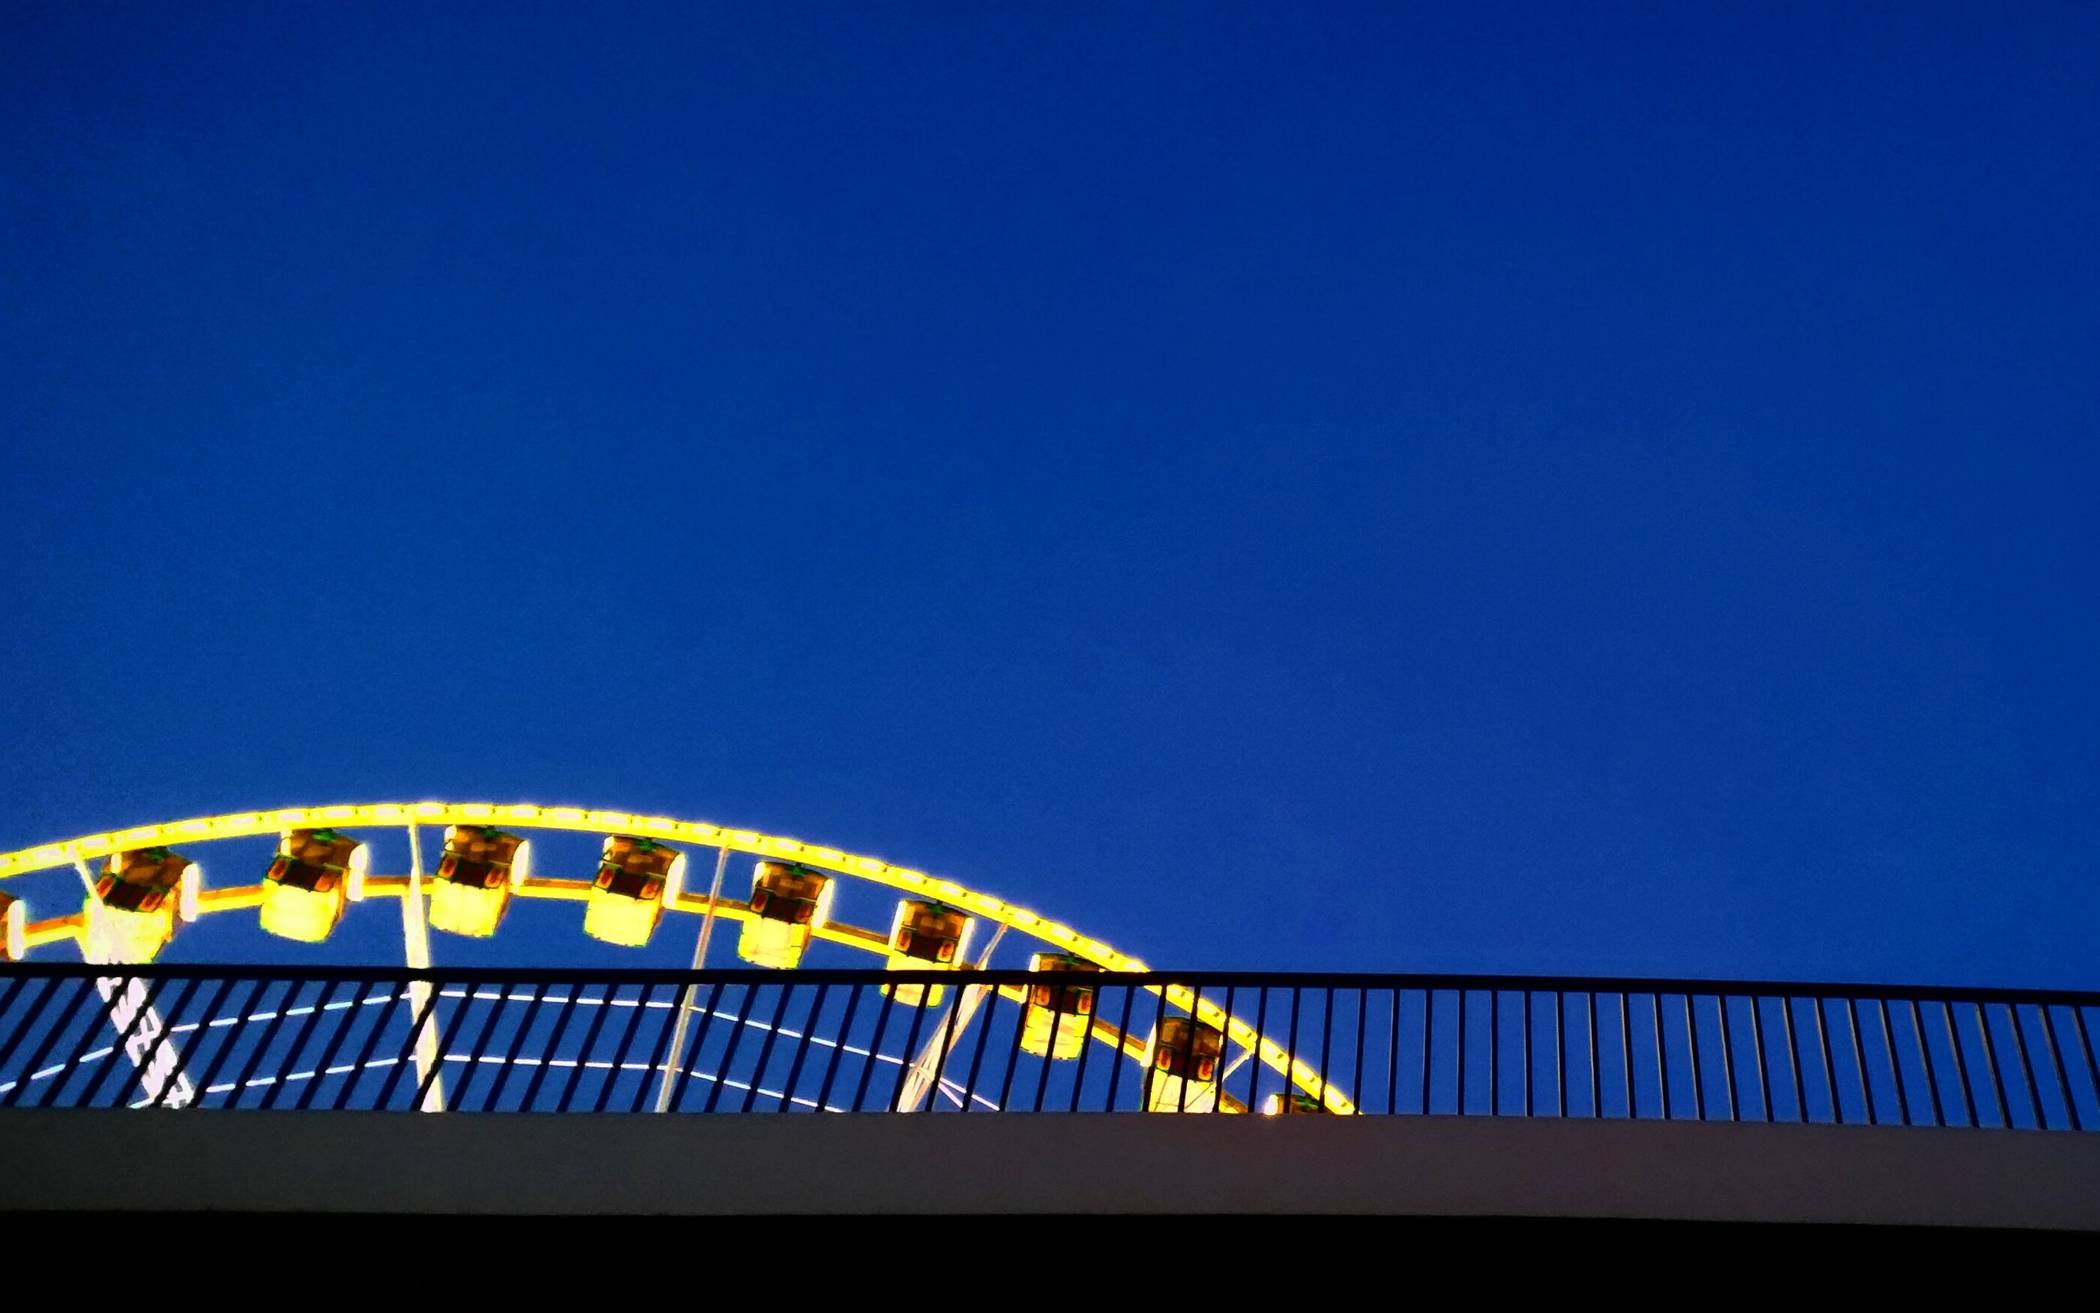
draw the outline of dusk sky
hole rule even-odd
[[[1608,973],[2096,987],[2100,962],[2100,6],[2035,5],[927,6],[9,4],[0,42],[0,849],[183,815],[335,801],[485,798],[614,807],[781,832],[927,869],[1059,916],[1159,966]],[[572,910],[520,924],[518,954],[576,944]],[[844,917],[886,925],[887,904],[863,890]]]

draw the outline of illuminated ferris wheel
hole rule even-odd
[[[821,1043],[897,1067],[897,1108],[991,1101],[943,1076],[943,1064],[994,995],[1014,1002],[1013,1046],[1043,1064],[1075,1064],[1083,1082],[1089,1053],[1107,1055],[1096,1070],[1137,1065],[1142,1109],[1158,1112],[1248,1112],[1227,1079],[1249,1062],[1273,1071],[1295,1110],[1353,1113],[1355,1106],[1265,1025],[1180,984],[1146,983],[1154,1008],[1143,1030],[1097,1006],[1107,974],[1145,972],[1146,964],[1064,923],[924,872],[796,840],[668,817],[524,804],[424,802],[335,805],[230,814],[135,827],[0,854],[0,961],[71,945],[87,963],[150,964],[194,922],[251,909],[262,932],[298,944],[320,944],[336,933],[355,905],[391,899],[399,908],[403,960],[415,972],[432,968],[432,932],[482,941],[495,936],[518,901],[583,903],[580,930],[592,940],[626,949],[647,949],[676,915],[698,919],[691,966],[704,969],[715,940],[733,929],[737,961],[769,972],[803,970],[819,944],[875,955],[902,978],[879,991],[889,1003],[913,1010],[913,1044],[929,1011],[926,1046],[892,1054],[851,1043],[852,1012]],[[104,982],[111,1022],[123,1029],[149,1103],[182,1107],[220,1092],[208,1079],[200,1089],[161,1038],[244,1020],[200,1015],[185,1023],[159,1018],[138,983]],[[636,1076],[634,1104],[670,1110],[683,1087],[671,1074],[697,1057],[713,1015],[690,986],[666,1007],[659,1058]],[[447,1076],[473,1078],[431,1029],[412,1040],[418,1108],[443,1111]],[[546,874],[536,865],[533,835],[550,831],[600,841],[594,873]],[[13,877],[72,870],[82,890],[77,909],[35,920]],[[238,840],[275,839],[247,882],[206,883],[200,849]],[[944,985],[939,975],[986,967],[1009,933],[1028,943],[1028,983]],[[407,871],[383,874],[372,870],[373,839],[406,831]],[[869,900],[876,886],[889,907],[887,932],[849,923],[834,912]],[[418,1016],[443,999],[443,984],[411,979],[402,996]],[[760,1090],[754,1073],[744,1103],[761,1091],[784,1106],[832,1107],[788,1088]],[[299,1074],[308,1080],[354,1071],[354,1061]],[[521,1029],[507,1060],[534,1062]],[[763,1024],[740,1009],[729,1029]],[[803,1028],[823,1026],[822,995]],[[64,1079],[59,1072],[26,1072],[19,1080]],[[441,837],[429,870],[424,847]]]

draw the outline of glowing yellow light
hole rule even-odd
[[[27,953],[27,905],[25,901],[0,893],[0,960],[18,961]]]
[[[744,922],[737,941],[737,956],[745,962],[771,969],[791,970],[798,966],[812,934],[808,927],[787,924],[754,916]]]
[[[159,845],[110,853],[82,908],[92,958],[107,962],[150,962],[174,934],[178,914],[184,923],[196,917],[200,887],[199,868],[188,859]]]
[[[272,884],[266,894],[260,917],[261,928],[272,934],[299,941],[316,943],[324,941],[335,927],[340,914],[341,900],[337,894],[324,894],[284,884]]]
[[[624,898],[595,890],[588,901],[584,924],[585,933],[603,942],[628,947],[646,947],[660,917],[661,903]]]
[[[112,963],[150,963],[173,935],[174,907],[168,903],[154,912],[140,913],[111,908],[90,895],[83,904],[87,940],[96,950],[96,960]]]
[[[1215,1111],[1218,1103],[1217,1075],[1223,1054],[1225,1035],[1220,1029],[1183,1016],[1161,1018],[1147,1044],[1143,1062],[1146,1072],[1145,1105],[1148,1111],[1163,1113]]]
[[[1038,953],[1031,957],[1030,970],[1051,977],[1042,983],[1033,983],[1027,988],[1020,1045],[1023,1051],[1035,1056],[1063,1060],[1077,1057],[1082,1050],[1091,1025],[1096,990],[1084,977],[1099,970],[1095,965],[1063,954]]]
[[[266,884],[247,885],[200,890],[198,918],[211,913],[262,907],[266,897]]]
[[[366,846],[331,829],[293,829],[281,834],[278,853],[266,876],[260,924],[269,933],[304,942],[323,942],[339,922],[349,901],[361,900],[370,853]],[[315,810],[351,812],[345,807]]]
[[[589,903],[595,885],[594,881],[577,879],[558,879],[534,876],[513,887],[513,897],[526,900]]]
[[[427,883],[430,891],[429,924],[437,930],[469,937],[493,936],[507,910],[512,890],[530,876],[530,842],[514,835],[473,824],[455,824],[447,829],[444,852],[436,877]],[[495,808],[482,806],[483,814]]]
[[[754,863],[749,909],[751,913],[738,937],[737,954],[742,960],[771,969],[795,969],[810,940],[828,924],[837,882],[802,864],[767,860]]]
[[[605,840],[600,868],[589,896],[584,927],[589,936],[621,946],[645,947],[660,920],[667,899],[682,883],[686,859],[683,854],[652,840],[613,835]]]
[[[951,971],[959,969],[967,960],[967,947],[975,923],[960,910],[942,903],[908,899],[900,902],[893,918],[885,969]],[[883,987],[884,994],[907,1006],[928,1006],[939,1006],[945,993],[941,985],[901,984]]]
[[[506,909],[509,892],[507,887],[491,890],[474,890],[447,881],[432,881],[430,885],[429,924],[434,929],[469,937],[489,937],[495,933]]]
[[[527,804],[459,803],[425,800],[286,809],[300,815],[337,817],[337,807],[348,807],[350,823],[373,825],[487,823],[496,818],[521,828],[607,833],[624,827],[616,823],[629,814]],[[270,818],[276,813],[249,812],[183,820],[121,832],[92,834],[0,855],[0,879],[104,857],[124,846],[119,834],[137,835],[141,846],[206,835],[219,840],[276,833],[281,827]],[[800,841],[698,822],[672,821],[666,837],[685,838],[758,856],[784,856],[913,894],[924,890],[935,881],[922,872]],[[1033,912],[1008,907],[996,899],[966,891],[968,908],[1117,972],[1143,972],[1147,964]],[[1353,1112],[1349,1100],[1332,1090],[1321,1091],[1318,1074],[1301,1064],[1289,1073],[1295,1085],[1322,1101],[1330,1112]],[[32,948],[78,936],[80,918],[66,917],[29,926],[27,941]],[[831,926],[814,936],[869,951],[886,952],[887,940],[854,927]],[[1234,1019],[1227,1028],[1235,1043],[1257,1044],[1263,1064],[1282,1071],[1286,1057],[1281,1048],[1262,1041],[1247,1024]],[[403,882],[393,876],[370,887],[372,896],[399,896]],[[216,903],[217,891],[203,891],[199,912],[254,903]],[[748,920],[748,909],[728,901],[716,913],[725,919]],[[680,910],[699,912],[707,900],[686,895],[676,905]],[[1201,1011],[1208,1020],[1215,1011],[1205,1002]]]
[[[84,933],[85,913],[81,912],[27,925],[24,947],[32,949],[62,942],[81,940]]]

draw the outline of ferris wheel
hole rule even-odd
[[[1323,1074],[1254,1022],[1182,985],[1146,983],[1158,1006],[1145,1034],[1095,1008],[1101,973],[1144,973],[1147,964],[1067,924],[923,871],[798,840],[675,818],[569,807],[428,801],[314,806],[194,818],[87,835],[0,855],[0,963],[70,946],[88,963],[149,964],[196,922],[251,910],[261,931],[294,944],[324,943],[366,902],[396,904],[405,966],[428,972],[433,933],[475,940],[494,938],[519,902],[582,903],[579,931],[591,941],[640,950],[672,932],[666,918],[696,918],[691,965],[704,969],[716,940],[733,934],[735,960],[766,971],[796,971],[820,944],[873,955],[904,976],[880,991],[893,1004],[941,1013],[925,1052],[883,1058],[902,1067],[897,1106],[909,1110],[941,1096],[960,1106],[970,1098],[941,1077],[942,1060],[995,993],[1020,1005],[1014,1044],[1047,1065],[1078,1060],[1083,1079],[1089,1043],[1144,1070],[1142,1108],[1157,1112],[1247,1112],[1226,1079],[1248,1062],[1271,1070],[1297,1109],[1349,1115],[1356,1108]],[[81,885],[78,909],[34,920],[13,878],[71,868]],[[1027,970],[1041,982],[946,986],[940,975],[985,967],[1010,933],[1028,945]],[[543,872],[536,861],[533,837],[551,832],[599,840],[595,871]],[[276,849],[247,878],[204,879],[211,844],[272,838]],[[415,1040],[423,1110],[443,1111],[449,1055],[431,1032]],[[689,986],[666,1027],[669,1056],[653,1105],[666,1111],[691,1016],[703,1014]],[[145,1084],[158,1104],[182,1106],[205,1095],[176,1064]],[[113,1017],[137,1018],[152,1011],[138,981],[103,984]],[[373,840],[406,832],[406,872],[373,871]],[[888,902],[886,931],[839,919]],[[406,995],[413,1009],[428,1010],[434,985],[415,980]],[[149,1017],[126,1028],[152,1035],[179,1028]]]

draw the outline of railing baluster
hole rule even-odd
[[[1531,1067],[1531,1054],[1537,1046],[1531,1033],[1531,989],[1525,989],[1525,1011],[1522,1015],[1522,1033],[1518,1038],[1525,1048],[1525,1116],[1529,1117],[1533,1111],[1533,1086],[1537,1086],[1537,1076]]]
[[[510,985],[500,984],[496,987],[497,995],[467,1054],[463,1072],[457,1089],[454,1093],[452,1105],[454,1110],[465,1111],[468,1106],[467,1093],[477,1075],[489,1041],[498,1021],[510,1002]]]
[[[839,1065],[850,1036],[852,1026],[862,994],[870,986],[854,985],[849,992],[844,1017],[836,1040],[832,1047],[817,1098],[818,1112],[827,1111],[830,1107],[829,1099]]]
[[[1276,1109],[1287,1116],[1291,1110],[1291,1092],[1299,1082],[1290,1079],[1298,1062],[1298,985],[1291,985],[1291,1033],[1283,1045],[1283,1093]],[[1151,1071],[1147,1071],[1147,1108],[1151,1103]]]
[[[162,982],[156,980],[150,983],[128,979],[112,990],[110,1012],[99,1025],[111,1023],[117,1001],[128,993],[133,982],[139,984],[141,997],[132,1015],[119,1034],[117,1042],[106,1059],[98,1063],[93,1076],[74,1106],[93,1107],[102,1088],[114,1070],[127,1065],[127,1050],[139,1028],[153,1012],[153,1001]],[[135,1076],[144,1074],[146,1061],[131,1066]],[[66,1076],[53,1081],[53,1090],[63,1084]]]
[[[2078,1110],[2074,1094],[2070,1086],[2056,1038],[2052,1007],[2048,1002],[2038,1004],[2038,1011],[2042,1026],[2043,1037],[2051,1058],[2057,1082],[2057,1087],[2063,1095],[2065,1106],[2074,1130],[2083,1130],[2082,1117]]]
[[[1913,1027],[1914,1036],[1920,1055],[1921,1063],[1933,1110],[1933,1126],[1945,1126],[1946,1122],[1936,1071],[1922,1025],[1919,1007],[1915,999],[1907,1000]]]
[[[1579,991],[1583,994],[1586,1023],[1585,1035],[1588,1054],[1587,1072],[1589,1076],[1591,1089],[1590,1119],[1601,1119],[1601,1078],[1599,1068],[1599,1051],[1597,1039],[1597,1021],[1596,990]]]
[[[1564,1033],[1566,1013],[1565,992],[1556,989],[1553,993],[1555,1002],[1554,1023],[1554,1042],[1556,1086],[1556,1100],[1555,1117],[1565,1118],[1569,1115],[1567,1107]]]
[[[1696,1120],[1706,1120],[1705,1098],[1694,997],[1689,991],[1683,995],[1691,1081],[1694,1094],[1694,1110]]]
[[[2085,1005],[2074,1001],[2070,1006],[2090,1082],[2096,1101],[2100,1101],[2100,1062],[2096,1057],[2084,1015]]]
[[[1351,1067],[1352,1085],[1350,1100],[1352,1105],[1360,1109],[1362,1105],[1362,1071],[1365,1055],[1367,998],[1367,988],[1360,985],[1358,991],[1357,1027],[1355,1052]],[[1228,998],[1228,1016],[1230,1011]]]
[[[331,1107],[334,1110],[342,1110],[366,1072],[381,1039],[407,993],[406,983],[394,982],[391,987],[388,999],[352,1066]],[[224,990],[205,1013],[208,1018],[215,1011],[224,994]],[[201,1082],[198,1093],[200,1102],[204,1091]]]
[[[2018,1059],[2027,1093],[2029,1110],[2037,1129],[2047,1129],[2046,1114],[2040,1100],[2039,1093],[2025,1039],[2024,1026],[2018,1002],[2008,1004],[2008,1017]]]
[[[1455,992],[1456,1005],[1455,1028],[1456,1050],[1455,1115],[1467,1115],[1465,1093],[1467,1072],[1466,1053],[1467,1041],[1466,1008],[1467,990],[1461,985]]]
[[[132,979],[124,977],[112,988],[99,1013],[83,1030],[79,1041],[44,1088],[40,1091],[33,1105],[40,1108],[48,1106],[74,1074],[90,1045],[112,1021],[118,1003]],[[25,1080],[41,1068],[46,1052],[64,1027],[63,1023],[47,1037],[47,1044],[31,1062]],[[100,993],[90,984],[83,984],[83,993]],[[121,1042],[109,1056],[114,1059],[121,1056]],[[65,1021],[70,1022],[73,1013],[69,1009]]]
[[[685,1053],[678,1078],[673,1087],[671,1100],[665,1105],[667,1112],[682,1109],[685,1090],[698,1072],[706,1038],[717,1015],[718,1005],[724,986],[720,980],[709,984],[706,1000],[699,1008],[701,1023]],[[687,1006],[688,992],[681,987],[674,996],[676,1008]],[[713,1087],[719,1090],[720,1080],[719,1074],[712,1081]],[[674,1043],[676,1021],[674,1018]]]
[[[1323,1108],[1326,1104],[1329,1086],[1330,1052],[1335,992],[1333,986],[1328,986],[1323,1005],[1321,1055],[1318,1071],[1319,1087],[1318,1098]]]
[[[606,985],[600,998],[591,1003],[593,1009],[592,1018],[587,1027],[577,1055],[556,1099],[556,1111],[568,1111],[576,1088],[589,1063],[597,1041],[614,1006],[614,1000],[618,987],[616,983]],[[579,996],[584,987],[581,983],[574,988]]]
[[[2012,1123],[2000,1064],[1997,1057],[1988,1004],[1983,1002],[1974,1003],[1978,1026],[1983,1042],[1986,1065],[1993,1082],[1993,1091],[2001,1128],[2010,1128]]]
[[[1397,1065],[1400,1040],[1400,1026],[1403,991],[1396,985],[1390,992],[1391,1003],[1386,1110],[1388,1115],[1397,1114]],[[1255,1068],[1258,1074],[1259,1064],[1257,1060]]]
[[[261,1035],[236,1078],[225,1107],[238,1108],[247,1088],[258,1072],[278,1032],[294,1007],[304,982],[294,981],[288,983]]]
[[[1942,1014],[1951,1054],[1960,1079],[1966,1124],[1973,1128],[1979,1125],[1965,1053],[1960,1038],[1951,1003],[1941,1002]]]
[[[367,997],[365,982],[353,981],[347,1007],[343,1009],[340,1021],[331,1034],[330,1039],[316,1065],[314,1075],[293,1105],[295,1110],[305,1111],[310,1107],[354,1026]],[[167,1018],[171,1029],[180,1009],[179,1005]]]
[[[648,1010],[648,1005],[657,988],[653,982],[639,987],[626,1025],[613,1049],[606,1078],[601,1085],[594,1102],[593,1111],[602,1114],[609,1104],[613,1090],[622,1077],[632,1050],[634,1037]],[[653,1072],[646,1069],[640,1073],[639,1082],[645,1091]],[[673,1005],[679,996],[674,988]],[[715,1092],[719,1093],[719,1082]]]
[[[1753,992],[1747,999],[1752,1024],[1751,1035],[1753,1047],[1753,1060],[1758,1070],[1762,1118],[1766,1122],[1774,1122],[1769,1075],[1763,1041],[1763,1017],[1760,998]]]
[[[1009,1052],[1005,1072],[1002,1080],[999,1107],[1000,1111],[1010,1111],[1012,1085],[1016,1075],[1025,1029],[1025,1006],[1016,1008],[1013,1039]],[[987,1022],[996,1012],[996,1006],[1002,996],[995,990],[992,996],[993,1009],[987,1014]],[[1164,1009],[1164,991],[1161,996]]]
[[[312,1010],[296,1033],[283,1061],[286,1069],[296,1068],[298,1058],[325,1012],[335,993],[335,982],[327,982],[317,997]],[[265,1092],[260,1106],[265,1109],[272,1109],[293,1072],[287,1069]],[[140,1009],[142,1016],[151,1006],[150,1001]],[[318,1070],[311,1081],[319,1081]]]
[[[1189,1010],[1190,1028],[1190,1048],[1177,1089],[1177,1113],[1186,1113],[1188,1089],[1194,1074],[1194,1059],[1200,1047],[1200,985],[1192,992]],[[1332,990],[1329,990],[1327,1014],[1323,1016],[1323,1048],[1327,1025],[1331,1020]],[[1214,1093],[1213,1106],[1218,1102]]]
[[[1888,1017],[1887,1000],[1879,997],[1875,999],[1884,1045],[1888,1056],[1889,1064],[1897,1095],[1902,1125],[1913,1125],[1906,1083],[1891,1024]]]
[[[1637,1117],[1637,1105],[1634,1091],[1632,1045],[1630,1022],[1630,995],[1624,988],[1618,992],[1624,1086],[1627,1119],[1631,1120]]]
[[[1050,990],[1050,1040],[1044,1046],[1044,1057],[1035,1066],[1035,1104],[1032,1111],[1043,1111],[1046,1092],[1050,1092],[1050,1067],[1056,1066],[1056,1026],[1065,1024],[1065,990],[1053,986]],[[1021,1020],[1017,1024],[1026,1027],[1029,1022],[1029,987],[1021,984]]]
[[[891,1112],[897,1111],[910,1075],[912,1064],[916,1061],[918,1038],[926,1010],[930,1004],[934,990],[931,986],[921,988],[917,1005],[913,1011],[913,1019],[907,1034],[898,1075],[887,1110]],[[957,1003],[959,1007],[960,996],[958,992]]]
[[[739,1112],[750,1112],[760,1089],[794,985],[788,981],[783,981],[777,986],[779,994],[762,1043],[753,1076]],[[785,1092],[781,1098],[784,1106],[788,1096]],[[661,1062],[663,1053],[659,1051],[656,1061]]]
[[[553,1069],[560,1046],[577,1008],[584,986],[578,982],[567,986],[546,1047],[521,1096],[520,1111],[535,1111],[536,1099],[548,1072]]]
[[[1526,988],[1522,993],[1521,1033],[1522,1055],[1522,1073],[1524,1084],[1523,1115],[1528,1118],[1534,1115],[1534,1094],[1533,1051],[1534,1047],[1532,990]]]
[[[821,1017],[831,987],[829,981],[820,981],[817,986],[815,998],[807,1020],[803,1024],[790,1065],[777,1112],[787,1112],[791,1110],[799,1080],[817,1024]],[[938,1085],[938,1070],[936,1076],[936,1089]],[[820,1102],[817,1111],[823,1111]]]
[[[1805,1089],[1795,1028],[1793,998],[1782,994],[1779,999],[1784,1026],[1785,1050],[1796,1097],[1796,1121],[1805,1123],[1809,1120],[1805,1100]]]
[[[462,987],[462,997],[452,1016],[440,1032],[440,1037],[428,1071],[424,1073],[416,1091],[412,1111],[421,1111],[428,1107],[432,1090],[436,1087],[449,1057],[451,1046],[475,1000],[475,985],[466,982]],[[432,992],[432,1008],[442,995],[442,988],[434,986]],[[616,1064],[608,1079],[608,1089],[611,1080],[617,1077],[618,1069]],[[601,1101],[596,1111],[603,1111],[602,1092]]]
[[[1123,1079],[1123,1065],[1128,1059],[1122,1049],[1130,1040],[1130,1005],[1138,999],[1138,986],[1125,984],[1123,988],[1123,1018],[1115,1024],[1115,1063],[1109,1064],[1109,1098],[1102,1111],[1115,1111],[1115,1088]],[[962,1111],[970,1111],[970,1090],[976,1089],[976,1061],[985,1056],[985,1031],[991,1028],[991,1008],[986,1007],[984,1024],[976,1028],[976,1055],[970,1058],[970,1084],[962,1097]],[[1100,994],[1107,994],[1107,987],[1102,987],[1102,991],[1094,997],[1094,1010],[1100,1010]],[[1256,1063],[1260,1063],[1260,1050],[1256,1050]],[[991,1002],[997,1002],[996,995]]]
[[[202,1108],[210,1093],[214,1079],[233,1052],[247,1024],[248,1014],[262,996],[267,982],[264,978],[256,978],[252,987],[236,1010],[227,1030],[227,1037],[215,1053],[211,1062],[197,1084],[197,1105]],[[202,1025],[209,1027],[216,1018],[208,1018]],[[237,1084],[233,1092],[237,1096],[239,1088]]]
[[[0,992],[0,1020],[4,1020],[17,994],[25,987],[29,978],[21,975],[14,975],[9,978],[4,992]],[[14,1045],[12,1041],[4,1047],[0,1047],[0,1067],[4,1067],[5,1057],[11,1053]],[[53,981],[47,978],[41,982],[40,995],[52,987]],[[13,1031],[17,1041],[26,1031],[26,1026],[16,1026]],[[38,1009],[32,1008],[29,1014],[33,1017]]]
[[[753,983],[746,983],[730,1025],[729,1040],[719,1068],[702,1108],[704,1113],[713,1113],[723,1092],[732,1078],[733,1064],[745,1033],[745,1021],[760,985]],[[863,1091],[866,1086],[864,1071]]]
[[[880,1001],[876,1030],[868,1052],[850,1110],[856,1113],[864,1110],[866,1096],[874,1071],[880,1060],[882,1043],[892,1009],[889,1005],[894,1002],[894,995],[886,996],[878,993]],[[1002,1097],[1001,1104],[1003,1109],[1005,1101]]]
[[[1835,1081],[1835,1065],[1826,1027],[1825,1006],[1826,1000],[1819,995],[1811,999],[1815,1014],[1818,1045],[1826,1077],[1826,1086],[1830,1101],[1833,1123],[1842,1125],[1845,1121],[1841,1096]]]
[[[172,1029],[178,1016],[202,981],[202,977],[191,977],[186,980],[166,1013],[157,1013],[158,1004],[151,997],[142,1013],[152,1010],[159,1016],[162,1029],[147,1046],[141,1060],[135,1064],[132,1079],[125,1082],[114,1101],[114,1106],[127,1107],[135,1094],[144,1094],[147,1079],[154,1067],[156,1055],[165,1050],[173,1053]],[[164,1075],[164,1087],[173,1084],[181,1069],[178,1064]]]
[[[966,985],[956,988],[954,1000],[947,1011],[945,1022],[938,1027],[942,1035],[937,1045],[932,1045],[934,1052],[932,1065],[925,1077],[925,1110],[930,1113],[938,1111],[943,1090],[942,1073],[951,1052],[958,1021],[973,990],[979,987]],[[1082,1041],[1082,1060],[1089,1045]],[[918,1111],[916,1106],[906,1111]],[[908,1079],[911,1069],[907,1068]]]
[[[1652,993],[1654,1033],[1657,1053],[1657,1074],[1661,1095],[1661,1118],[1668,1121],[1671,1117],[1671,1100],[1661,1006],[1661,992]]]
[[[197,1027],[189,1035],[189,1043],[179,1050],[174,1061],[175,1071],[189,1071],[189,1060],[197,1055],[197,1046],[204,1043],[204,1033],[233,990],[234,976],[218,980],[218,991],[204,1007],[204,1021],[197,1021]],[[153,1095],[153,1107],[164,1107],[168,1101],[168,1091],[175,1087],[171,1077],[160,1088],[160,1095]],[[195,1090],[195,1098],[200,1108],[204,1104],[204,1083],[200,1079]],[[167,1017],[171,1035],[175,1017]]]
[[[1716,995],[1716,1002],[1719,1019],[1724,1086],[1727,1097],[1728,1120],[1732,1122],[1740,1120],[1739,1102],[1734,1069],[1734,1057],[1732,1049],[1732,1028],[1729,1015],[1729,995],[1724,992]]]
[[[1082,1040],[1071,1095],[1067,1109],[1067,1113],[1077,1113],[1084,1088],[1089,1059],[1096,1046],[1093,1028],[1098,1019],[1104,991],[1097,987],[1087,1014],[1082,1019]]]
[[[1424,990],[1425,1005],[1421,1097],[1421,1113],[1426,1116],[1432,1112],[1431,1095],[1433,1075],[1433,1044],[1436,991],[1433,987]]]
[[[1499,1037],[1500,987],[1492,987],[1488,990],[1490,1002],[1489,1030],[1487,1047],[1489,1086],[1489,1101],[1488,1116],[1500,1116],[1499,1081]]]
[[[502,1095],[523,1057],[523,1047],[537,1019],[545,994],[545,984],[536,982],[531,987],[531,994],[510,1045],[505,1051],[499,1071],[482,1103],[482,1111],[500,1111]],[[530,1108],[528,1102],[520,1107]]]
[[[1850,997],[1846,999],[1850,1023],[1850,1037],[1861,1084],[1867,1124],[1879,1124],[1870,1072],[1866,1060],[1864,1035],[1859,1024],[1856,998]]]

